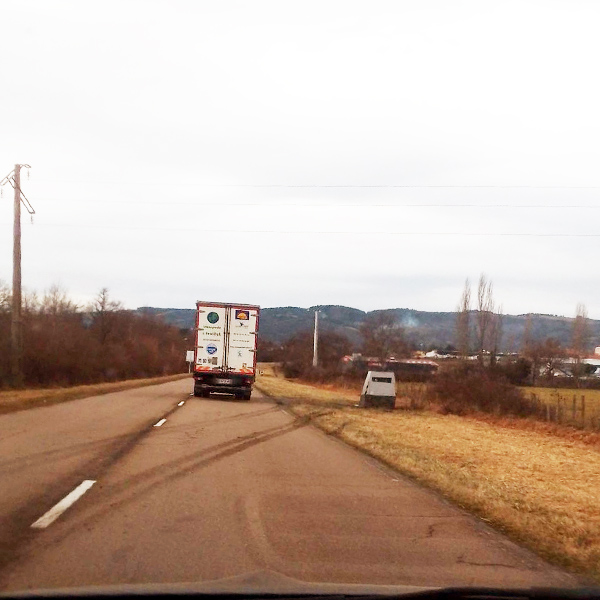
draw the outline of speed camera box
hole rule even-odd
[[[365,379],[359,403],[359,407],[379,407],[383,408],[394,409],[395,405],[396,393],[395,376],[393,372],[387,372],[369,371]]]

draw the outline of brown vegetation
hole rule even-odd
[[[319,359],[319,368],[313,368],[313,333],[309,331],[304,331],[293,336],[283,344],[281,354],[283,358],[282,367],[286,376],[292,378],[299,377],[311,381],[326,381],[340,374],[341,358],[353,349],[348,339],[341,335],[330,331],[322,331],[319,336],[319,345],[318,349]]]
[[[484,368],[479,364],[459,363],[454,368],[441,371],[433,380],[429,388],[429,396],[432,404],[437,407],[440,412],[459,415],[483,413],[498,415],[510,415],[523,417],[536,416],[539,412],[539,406],[523,395],[519,389],[508,381],[498,369]]]
[[[60,288],[54,287],[39,298],[35,293],[25,298],[23,309],[23,330],[24,350],[22,364],[25,385],[32,387],[82,384],[180,373],[186,370],[185,359],[186,341],[183,332],[153,316],[134,314],[109,298],[107,289],[101,290],[91,307],[84,308],[77,306]],[[8,387],[10,370],[10,347],[11,307],[10,290],[5,286],[0,286],[0,387]]]

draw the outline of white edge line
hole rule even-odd
[[[87,491],[97,482],[94,480],[84,480],[83,482],[31,525],[32,528],[41,529],[48,527],[52,523]]]
[[[180,401],[178,404],[178,406],[180,406],[184,405],[185,401]]]
[[[153,426],[155,427],[159,427],[163,425],[166,421],[166,418],[164,418],[160,420]]]

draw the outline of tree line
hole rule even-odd
[[[560,378],[555,376],[569,359],[570,384],[579,386],[591,367],[582,361],[590,351],[591,337],[585,304],[578,304],[573,322],[571,341],[566,348],[555,338],[538,336],[533,329],[533,317],[528,317],[518,356],[507,356],[502,351],[504,317],[502,305],[495,300],[493,284],[483,273],[473,290],[467,278],[456,312],[454,345],[449,345],[460,358],[475,357],[480,369],[490,369],[514,383],[525,384],[549,383],[558,384]],[[372,312],[361,325],[359,330],[361,341],[354,343],[340,333],[329,330],[321,331],[319,342],[319,369],[312,368],[313,348],[313,331],[307,330],[297,333],[281,344],[259,337],[258,360],[268,362],[281,362],[287,375],[294,377],[326,379],[343,371],[340,361],[343,356],[356,352],[379,359],[382,364],[390,357],[401,358],[409,356],[415,348],[405,334],[405,330],[397,320],[393,310]]]
[[[123,308],[122,304],[110,297],[108,289],[103,288],[88,306],[80,306],[68,297],[67,293],[56,285],[42,294],[26,294],[23,299],[22,318],[23,342],[22,369],[25,386],[65,386],[172,374],[186,371],[185,354],[189,332],[167,324],[158,317],[148,314],[138,314]],[[0,282],[0,387],[9,387],[11,379],[11,288]]]
[[[356,352],[379,360],[383,363],[392,356],[399,358],[410,356],[414,348],[406,339],[404,328],[397,322],[393,311],[378,311],[370,314],[360,327],[361,342],[356,344],[342,334],[329,330],[322,329],[319,334],[318,352],[319,362],[318,368],[313,368],[313,331],[307,330],[297,333],[281,344],[259,337],[257,359],[262,362],[281,362],[285,376],[298,377],[310,380],[326,380],[343,372],[341,358]]]
[[[591,338],[586,306],[578,303],[573,321],[570,344],[566,348],[554,337],[539,338],[534,333],[532,316],[528,314],[518,359],[504,363],[503,368],[510,379],[518,383],[530,383],[534,385],[541,379],[554,379],[569,358],[570,377],[574,386],[579,387],[582,378],[589,373],[591,367],[583,362],[590,350]],[[476,353],[479,366],[496,367],[503,330],[502,326],[503,322],[502,307],[494,300],[492,283],[482,273],[477,284],[475,306],[472,306],[472,294],[470,282],[467,278],[457,309],[456,326],[456,345],[459,353],[463,358]]]

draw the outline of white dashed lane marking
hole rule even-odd
[[[97,482],[94,480],[84,480],[84,481],[41,517],[30,526],[35,529],[43,529],[49,526]],[[166,422],[167,418],[162,418],[153,427],[160,427]],[[180,401],[177,406],[183,406],[186,401]]]
[[[95,484],[96,480],[84,480],[84,481],[41,517],[31,525],[32,528],[37,529],[43,529],[47,527],[55,521],[60,516],[86,492]]]
[[[85,480],[64,498],[30,526],[35,529],[43,529],[47,527],[55,521],[59,517],[86,492],[97,482],[94,480]],[[166,422],[167,418],[162,418],[153,427],[160,427]],[[180,401],[177,406],[183,406],[186,401]]]

